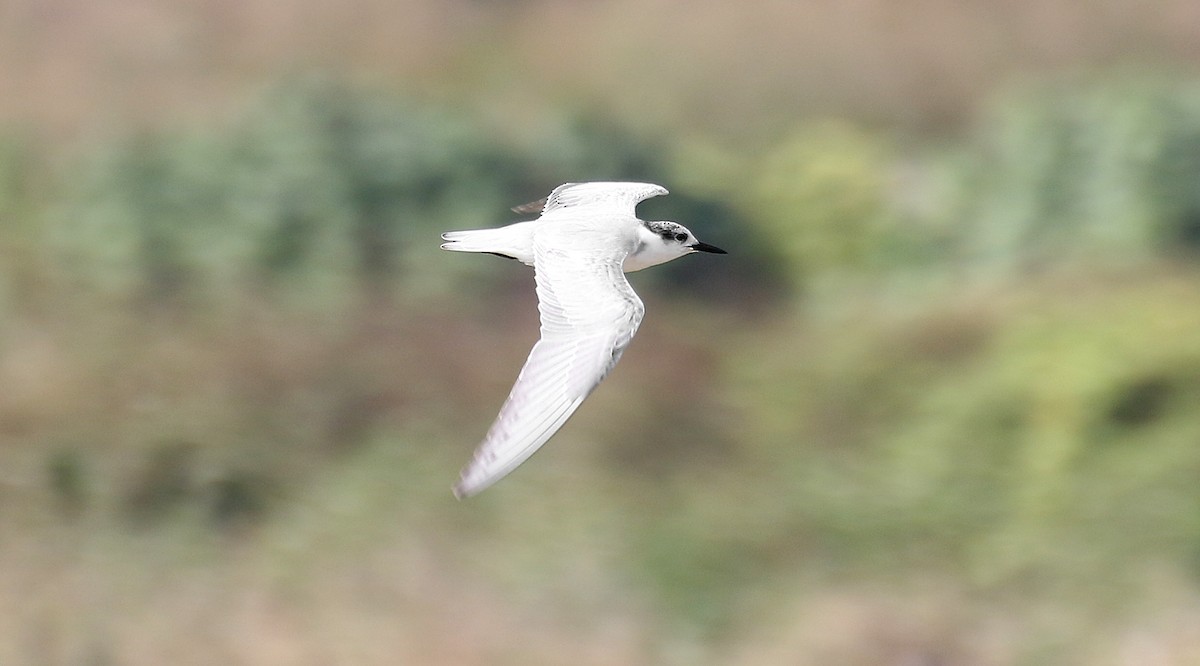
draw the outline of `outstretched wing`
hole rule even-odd
[[[513,207],[514,212],[526,214],[537,213],[548,214],[565,209],[577,210],[582,209],[602,211],[607,209],[615,214],[632,215],[637,204],[645,199],[667,194],[669,190],[657,184],[633,182],[589,182],[587,183],[568,183],[558,187],[547,197],[528,203]]]
[[[459,498],[476,494],[512,471],[543,445],[563,424],[614,367],[639,326],[645,310],[624,276],[621,265],[627,250],[563,249],[536,247],[535,267],[542,336],[533,348],[499,414],[454,489]]]

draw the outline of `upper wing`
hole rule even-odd
[[[589,182],[585,183],[568,183],[558,187],[545,199],[514,207],[514,212],[527,213],[540,212],[544,215],[563,209],[572,209],[572,214],[578,209],[588,208],[588,212],[608,212],[612,214],[633,216],[636,205],[643,200],[668,193],[667,189],[656,184],[635,182]]]
[[[454,489],[458,497],[472,496],[506,475],[527,459],[553,435],[616,364],[638,328],[644,312],[643,305],[624,277],[622,262],[626,253],[536,248],[535,269],[541,319],[541,338],[534,346],[498,416]]]

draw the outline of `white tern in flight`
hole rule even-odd
[[[645,308],[623,274],[654,266],[694,252],[726,253],[721,249],[700,241],[684,226],[671,221],[644,221],[636,218],[635,206],[644,199],[669,193],[665,188],[654,184],[629,182],[594,182],[562,184],[543,200],[512,209],[521,213],[540,213],[540,218],[493,229],[454,231],[442,234],[444,250],[497,254],[534,266],[542,335],[533,348],[508,397],[453,491],[460,499],[478,493],[511,472],[550,439],[613,368],[637,331]]]

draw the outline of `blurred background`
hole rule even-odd
[[[839,1],[510,0],[190,1],[8,0],[0,6],[0,664],[59,666],[414,664],[1200,664],[1200,5],[1190,0]],[[649,313],[623,362],[551,444],[498,486],[460,503],[449,489],[496,412],[538,332],[531,271],[513,261],[440,252],[438,232],[511,223],[510,206],[537,199],[564,181],[648,179],[673,191],[640,207],[643,219],[677,219],[730,255],[691,257],[631,278]]]

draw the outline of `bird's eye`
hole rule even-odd
[[[687,234],[681,233],[677,233],[674,235],[674,239],[679,242],[683,242],[687,240]]]

